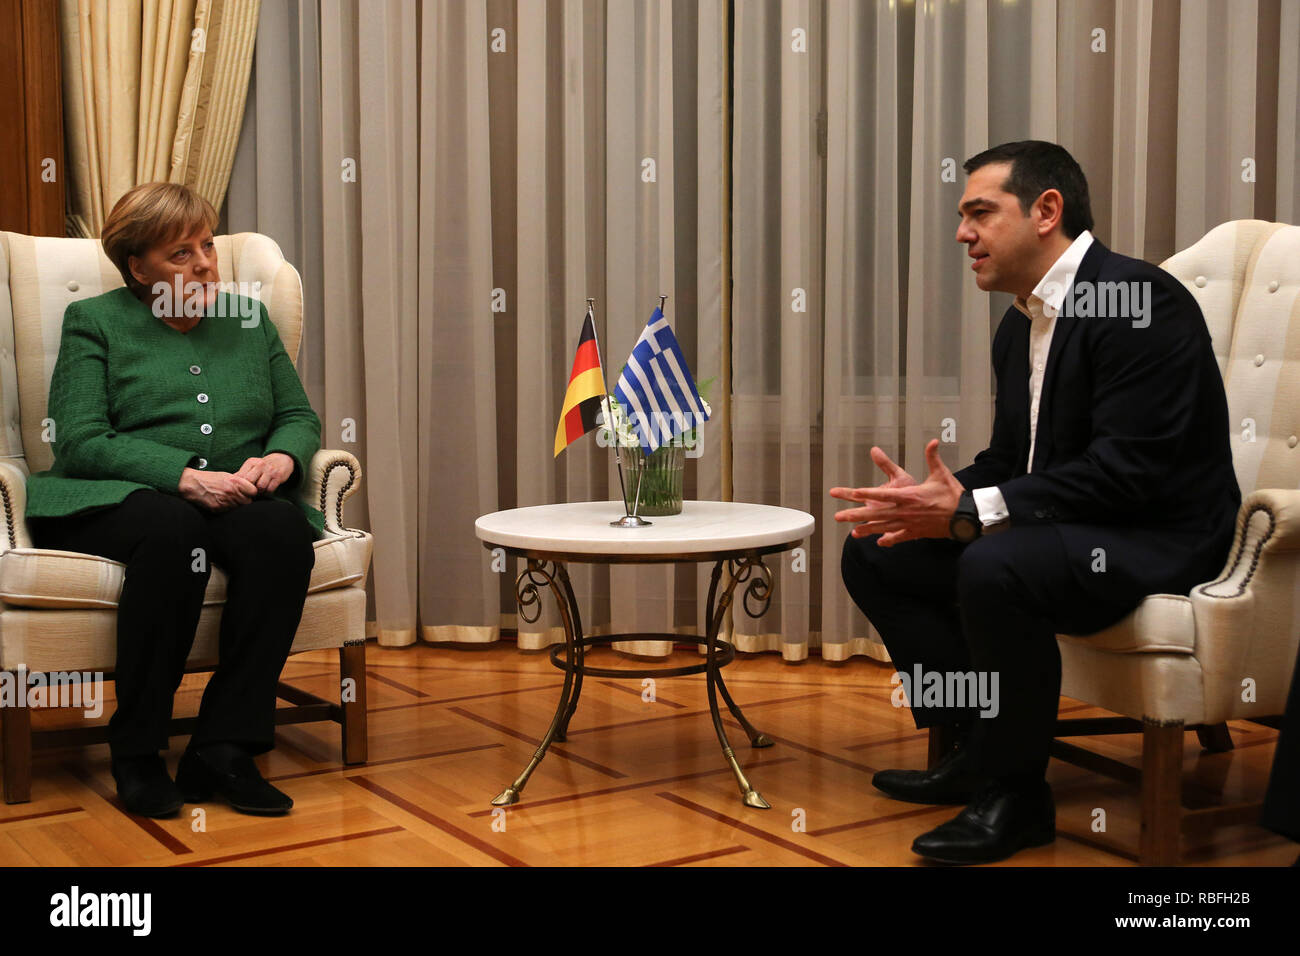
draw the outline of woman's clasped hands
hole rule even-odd
[[[271,493],[294,473],[294,461],[288,454],[274,452],[264,457],[247,459],[237,473],[210,471],[186,467],[182,473],[178,491],[183,498],[199,506],[215,512],[223,511],[250,502],[260,495]]]

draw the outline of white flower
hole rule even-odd
[[[615,396],[609,395],[604,405],[604,410],[598,419],[600,426],[597,436],[598,444],[607,447],[614,444],[614,434],[618,436],[618,445],[630,448],[641,447],[641,443],[633,427],[631,419],[626,410],[617,400]],[[698,424],[679,435],[671,444],[693,448],[698,439],[697,432]],[[712,408],[701,396],[700,401],[706,417],[712,417]]]
[[[624,409],[613,395],[609,395],[600,418],[601,426],[598,432],[598,444],[605,447],[615,444],[614,435],[617,434],[617,444],[623,447],[640,447],[640,442]]]

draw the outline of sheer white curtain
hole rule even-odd
[[[812,486],[810,504],[821,525],[830,520],[823,500],[825,477],[842,475],[844,482],[857,482],[864,450],[877,444],[898,461],[902,428],[902,354],[908,250],[900,241],[911,210],[900,172],[908,161],[911,90],[902,84],[898,62],[911,42],[911,23],[882,15],[870,6],[844,2],[830,6],[828,29],[827,180],[844,196],[871,196],[871,202],[827,202],[825,364],[821,386],[823,465]],[[821,528],[815,540],[819,554],[822,656],[840,660],[856,651],[883,658],[883,650],[869,638],[861,613],[841,599],[839,567],[842,537],[837,528]],[[795,631],[785,642],[784,655],[797,660],[807,654],[811,642]]]
[[[491,572],[468,524],[470,541],[447,530],[471,513],[494,509],[496,499],[495,368],[490,307],[492,207],[487,190],[488,129],[486,59],[486,4],[395,2],[369,6],[352,0],[299,0],[262,6],[250,103],[232,177],[226,228],[260,230],[276,239],[305,279],[303,379],[323,422],[325,446],[351,449],[366,470],[360,493],[349,501],[347,519],[384,539],[375,554],[370,586],[372,630],[385,645],[410,644],[421,636],[421,600],[443,607],[429,625],[463,626],[458,636],[471,641],[498,633],[498,575]]]
[[[848,0],[743,0],[736,5],[733,194],[735,305],[731,330],[735,424],[735,497],[807,509],[819,520],[806,572],[784,561],[772,612],[762,621],[736,620],[738,647],[801,659],[816,647],[825,659],[887,655],[878,637],[844,591],[838,567],[846,528],[832,521],[839,504],[825,494],[834,484],[877,484],[881,478],[868,456],[874,443],[921,479],[925,441],[939,436],[943,460],[955,471],[988,443],[992,407],[989,342],[1009,298],[979,293],[954,235],[964,159],[996,143],[1026,138],[1053,139],[1072,151],[1088,175],[1098,238],[1118,251],[1158,262],[1224,220],[1251,217],[1295,221],[1297,214],[1297,59],[1300,55],[1300,5],[1291,3],[1068,0],[1028,3],[981,2],[859,3]]]
[[[780,651],[787,659],[884,657],[883,645],[843,590],[838,567],[843,536],[828,487],[879,481],[867,453],[875,443],[920,477],[925,440],[937,436],[949,467],[964,466],[987,441],[991,414],[990,335],[1008,300],[978,293],[954,235],[964,159],[994,143],[1030,137],[1062,142],[1088,174],[1099,238],[1117,250],[1158,262],[1227,218],[1297,219],[1300,4],[1275,0],[1177,3],[1173,0],[871,3],[846,0],[561,0],[300,1],[262,6],[251,99],[232,178],[229,229],[258,229],[278,239],[307,282],[304,374],[331,443],[358,453],[368,477],[349,519],[376,532],[373,620],[381,642],[489,641],[516,624],[512,569],[499,574],[471,530],[479,513],[520,505],[618,496],[611,456],[588,437],[553,460],[550,447],[587,297],[592,295],[610,385],[660,293],[697,377],[732,381],[704,435],[705,457],[688,462],[687,496],[778,503],[812,512],[819,526],[806,551],[772,560],[777,595],[765,619],[735,619],[740,649]],[[704,568],[574,569],[588,630],[662,634],[701,629]],[[558,639],[550,613],[518,639],[535,648]],[[732,282],[723,274],[723,231],[729,217]],[[662,654],[663,641],[642,641],[628,649]],[[723,426],[729,396],[734,434]]]
[[[733,330],[736,498],[800,507],[819,519],[806,568],[793,557],[782,563],[774,611],[760,623],[737,618],[738,646],[745,650],[780,650],[787,659],[801,659],[819,644],[821,656],[838,660],[860,653],[883,658],[883,648],[845,596],[838,569],[843,529],[832,521],[837,506],[825,493],[834,484],[875,483],[868,453],[874,443],[914,472],[921,464],[922,435],[946,436],[945,455],[952,464],[984,447],[991,419],[989,362],[990,302],[965,280],[962,249],[953,241],[953,215],[964,179],[959,169],[969,142],[987,143],[990,95],[988,11],[981,5],[880,5],[773,0],[740,4],[737,9],[734,193],[736,299]]]
[[[666,311],[698,379],[717,377],[721,368],[724,11],[720,0],[538,3],[530,0],[401,0],[375,5],[349,0],[302,0],[287,7],[265,5],[259,36],[252,98],[227,215],[230,229],[259,229],[279,239],[306,276],[307,383],[331,443],[355,451],[367,472],[364,494],[348,518],[376,533],[372,615],[380,643],[497,640],[501,628],[520,626],[520,647],[542,647],[560,638],[553,608],[536,626],[515,617],[513,566],[503,572],[473,535],[475,517],[503,507],[619,497],[611,453],[588,436],[554,459],[552,442],[588,296],[597,299],[597,328],[610,387],[661,293],[669,296]],[[572,570],[588,632],[650,633],[697,632],[703,619],[704,570],[656,567]],[[717,499],[721,486],[721,432],[709,423],[704,456],[687,464],[687,496]],[[666,642],[647,640],[624,649],[666,654]]]
[[[517,10],[516,202],[515,231],[519,319],[516,324],[516,454],[512,505],[619,497],[611,453],[585,438],[553,461],[550,443],[537,438],[553,435],[588,295],[597,299],[597,329],[610,389],[660,294],[668,295],[666,313],[698,378],[717,377],[720,365],[722,39],[720,5],[660,2],[520,4]],[[589,632],[658,633],[699,630],[701,578],[695,568],[651,567],[573,568],[575,590],[587,600],[583,619]],[[708,436],[705,455],[688,466],[688,496],[718,498],[721,470],[716,436]],[[546,630],[527,629],[518,634],[521,647],[543,646],[558,638],[552,617]],[[645,641],[620,646],[646,654],[667,653],[665,642]]]

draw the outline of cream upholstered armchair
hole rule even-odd
[[[1223,806],[1214,794],[1198,793],[1202,807],[1184,809],[1182,771],[1185,730],[1196,730],[1202,747],[1215,752],[1233,747],[1225,721],[1243,719],[1276,727],[1285,707],[1300,636],[1300,227],[1254,220],[1225,223],[1161,265],[1196,296],[1208,324],[1227,393],[1234,466],[1243,497],[1234,542],[1221,575],[1184,595],[1152,595],[1115,626],[1088,637],[1057,636],[1062,658],[1062,694],[1124,717],[1058,720],[1056,737],[1143,733],[1142,770],[1058,739],[1052,756],[1141,786],[1139,862],[1158,866],[1178,863],[1183,830],[1258,820],[1260,803]],[[932,738],[931,756],[942,751],[942,742]]]
[[[50,467],[54,458],[43,436],[50,380],[60,344],[62,319],[67,303],[121,286],[123,282],[95,239],[43,238],[0,232],[0,535],[0,667],[17,688],[33,674],[101,672],[110,677],[115,661],[116,607],[125,565],[97,556],[34,548],[24,520],[26,478]],[[341,724],[343,761],[356,764],[366,760],[365,636],[366,582],[372,551],[372,535],[342,525],[342,504],[359,486],[361,471],[357,458],[345,451],[321,450],[311,460],[302,494],[324,513],[326,537],[315,543],[315,559],[304,610],[291,652],[338,648],[343,690],[335,702],[280,683],[280,697],[294,706],[277,709],[277,724],[330,720]],[[302,288],[300,278],[274,241],[255,232],[215,237],[221,280],[248,284],[265,304],[288,354],[297,362],[302,329]],[[30,800],[32,747],[95,743],[108,739],[105,726],[33,732],[28,707],[2,707],[4,793],[8,803]],[[217,660],[219,624],[226,586],[226,574],[213,567],[187,670],[211,670]],[[194,718],[174,719],[172,734],[192,731]]]

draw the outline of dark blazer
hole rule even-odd
[[[1029,440],[1029,319],[1014,306],[1003,316],[991,348],[998,383],[991,445],[954,476],[968,489],[997,485],[1006,501],[1012,527],[1050,523],[1058,526],[1076,573],[1086,573],[1096,549],[1102,547],[1109,579],[1139,594],[1186,593],[1194,586],[1217,577],[1229,549],[1241,498],[1231,459],[1226,397],[1205,320],[1196,301],[1177,279],[1152,264],[1114,253],[1095,239],[1083,259],[1053,331],[1040,401],[1032,471],[1027,471]],[[1130,298],[1126,315],[1096,315],[1098,302],[1112,299],[1100,283],[1138,283],[1146,298]]]

